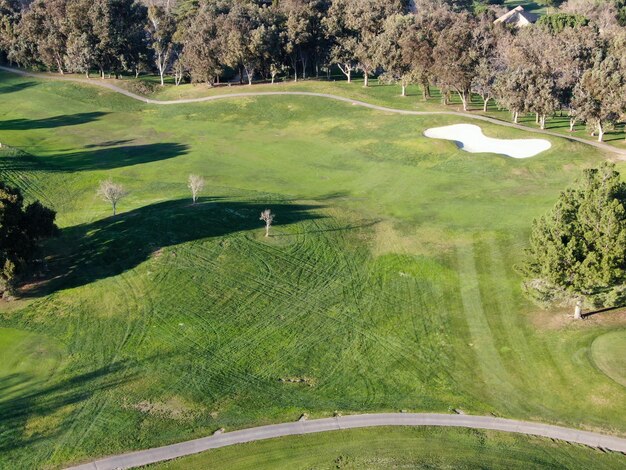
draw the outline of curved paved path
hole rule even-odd
[[[347,416],[286,423],[256,427],[206,437],[171,445],[104,458],[68,469],[71,470],[107,470],[131,468],[190,455],[211,449],[255,441],[280,437],[346,429],[383,426],[437,426],[475,428],[540,436],[588,446],[626,453],[626,439],[607,435],[551,425],[483,416],[435,414],[390,413],[351,415]]]
[[[233,93],[196,98],[173,100],[157,100],[144,97],[107,82],[103,82],[98,79],[83,79],[72,77],[34,73],[10,67],[0,66],[0,70],[17,74],[23,76],[74,82],[98,86],[108,89],[144,103],[158,105],[168,105],[197,103],[232,98],[268,96],[284,95],[307,96],[329,99],[345,102],[353,105],[390,113],[418,116],[439,115],[448,115],[474,119],[524,131],[556,137],[578,142],[595,147],[599,149],[619,155],[626,159],[626,149],[621,149],[607,144],[545,130],[529,128],[525,126],[508,122],[485,116],[462,112],[448,111],[416,111],[391,108],[377,105],[336,95],[323,93],[292,91],[294,92],[247,92]]]
[[[240,430],[179,443],[105,458],[71,468],[73,470],[95,470],[131,468],[172,459],[220,447],[285,436],[355,428],[383,426],[441,426],[485,429],[546,437],[626,453],[626,439],[590,432],[537,423],[481,416],[435,414],[382,413],[347,416],[278,424]],[[415,116],[438,115],[451,115],[474,119],[521,130],[575,141],[626,157],[626,150],[616,148],[606,144],[544,130],[534,129],[484,116],[452,111],[429,112],[405,110],[385,107],[331,94],[308,92],[243,92],[189,99],[163,101],[146,98],[107,82],[33,73],[0,65],[0,70],[31,77],[68,81],[99,86],[149,104],[166,105],[203,102],[229,98],[284,95],[312,96],[335,100],[384,112]]]

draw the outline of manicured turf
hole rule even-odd
[[[218,449],[146,468],[165,470],[198,470],[210,468],[219,468],[237,470],[286,469],[388,469],[392,468],[447,469],[518,469],[541,468],[578,469],[585,468],[604,469],[617,468],[624,463],[624,457],[617,453],[606,453],[576,445],[559,445],[550,440],[477,430],[429,428],[379,428],[375,429],[342,431],[313,435],[290,437]]]
[[[538,14],[543,14],[547,13],[549,9],[545,5],[541,5],[537,2],[532,0],[505,0],[504,5],[509,8],[514,8],[518,6],[523,6],[526,11],[532,12]]]
[[[401,97],[400,87],[387,85],[373,78],[367,88],[363,87],[363,78],[355,77],[349,84],[341,74],[330,77],[313,78],[296,82],[285,77],[273,84],[260,80],[252,85],[222,84],[216,87],[208,87],[202,84],[193,85],[189,84],[174,86],[173,79],[167,77],[165,87],[159,86],[159,78],[154,76],[128,77],[121,79],[105,79],[106,82],[131,91],[137,94],[160,100],[172,100],[196,98],[218,95],[253,92],[297,91],[327,93],[388,107],[419,111],[462,111],[461,101],[456,93],[451,93],[449,105],[443,105],[440,90],[431,86],[431,97],[424,102],[421,88],[415,85],[407,86],[407,96]],[[569,119],[566,112],[558,112],[547,119],[546,130],[559,133],[567,137],[572,136],[596,142],[598,138],[591,136],[591,129],[587,129],[584,123],[576,123],[573,132],[569,131]],[[511,113],[504,109],[500,109],[492,99],[488,102],[487,112],[483,112],[483,102],[479,96],[474,95],[469,106],[469,113],[488,116],[506,122],[512,122]],[[626,123],[622,122],[607,131],[604,137],[604,143],[626,150]],[[521,114],[518,123],[531,129],[540,129],[534,114]],[[84,79],[84,75],[75,75],[76,78]],[[92,78],[93,82],[99,82],[100,78]]]
[[[618,383],[623,384],[626,388],[626,330],[621,330],[608,333],[599,337],[593,342],[591,350],[593,359],[599,369]]]
[[[175,442],[227,429],[295,419],[305,410],[313,417],[342,413],[390,410],[445,411],[453,409],[626,433],[626,389],[601,372],[590,357],[591,343],[610,328],[596,319],[574,324],[561,316],[543,314],[522,295],[514,266],[521,258],[532,219],[551,207],[560,191],[578,176],[582,168],[600,163],[606,157],[593,149],[552,137],[552,150],[527,160],[461,152],[453,143],[423,138],[425,128],[464,121],[443,116],[418,118],[386,114],[331,101],[302,97],[265,97],[168,107],[149,106],[104,90],[73,84],[26,79],[0,74],[1,177],[57,209],[63,236],[47,245],[49,282],[29,284],[26,300],[0,306],[0,325],[46,335],[63,346],[62,364],[39,399],[48,404],[42,413],[36,406],[0,424],[15,431],[3,438],[0,466],[28,467],[56,466],[101,455]],[[131,190],[114,219],[95,193],[98,182],[109,176]],[[207,177],[207,188],[199,205],[191,207],[185,181],[190,171]],[[273,236],[265,240],[258,213],[269,206],[277,215]],[[46,416],[57,416],[53,429],[29,438],[28,423]],[[536,137],[529,133],[483,124],[486,135],[508,138]]]
[[[431,90],[431,98],[425,101],[422,98],[422,89],[415,85],[407,86],[407,96],[401,97],[399,86],[389,86],[372,79],[368,88],[363,88],[363,79],[357,78],[350,84],[341,76],[335,76],[328,80],[322,78],[295,82],[291,80],[278,82],[274,84],[264,83],[256,83],[251,86],[245,85],[221,86],[210,88],[202,84],[196,85],[185,84],[178,86],[168,83],[163,87],[158,86],[154,77],[146,76],[137,80],[133,77],[122,80],[108,80],[108,82],[135,92],[141,95],[146,94],[152,98],[164,100],[172,100],[188,98],[196,98],[223,94],[253,92],[292,91],[304,91],[334,94],[379,105],[402,109],[422,111],[463,111],[460,99],[456,93],[451,94],[449,105],[443,105],[440,91],[434,86]],[[598,138],[591,136],[584,123],[576,124],[573,132],[569,132],[569,119],[566,112],[560,112],[548,118],[546,129],[550,131],[594,141]],[[506,122],[512,122],[512,116],[507,110],[499,109],[494,101],[490,100],[486,113],[483,112],[483,103],[480,97],[474,96],[469,108],[473,114],[484,115]],[[604,136],[604,143],[620,148],[626,148],[626,138],[625,123],[619,123]],[[522,114],[519,119],[519,123],[532,129],[540,129],[533,114]],[[143,88],[137,88],[139,83],[150,83],[152,92]]]

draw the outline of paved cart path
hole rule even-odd
[[[485,429],[544,437],[626,453],[626,439],[592,432],[538,423],[482,416],[437,414],[381,413],[328,418],[263,426],[235,431],[164,446],[104,458],[71,468],[71,470],[83,470],[126,469],[181,457],[216,448],[249,442],[280,437],[346,429],[385,426],[437,426]],[[204,102],[232,98],[283,95],[309,96],[337,100],[353,105],[390,113],[418,116],[437,115],[450,115],[479,120],[538,134],[542,134],[575,141],[626,157],[626,151],[606,144],[544,130],[534,129],[484,116],[452,111],[428,112],[390,108],[331,94],[308,92],[250,92],[234,93],[197,98],[165,101],[151,99],[138,95],[108,82],[34,73],[0,65],[0,70],[30,77],[68,81],[102,87],[148,104],[167,105]]]
[[[181,457],[212,449],[238,444],[292,435],[297,435],[346,429],[385,426],[436,426],[474,428],[517,433],[556,439],[603,449],[626,453],[626,439],[597,433],[551,425],[484,416],[436,414],[392,413],[381,413],[343,416],[262,426],[224,433],[170,445],[108,457],[74,467],[68,470],[107,470],[131,468]]]
[[[96,79],[84,79],[73,77],[35,73],[0,65],[0,70],[17,74],[23,76],[74,82],[102,87],[124,95],[128,97],[148,104],[161,105],[170,105],[205,102],[233,98],[286,95],[301,96],[308,96],[335,100],[345,102],[353,105],[390,113],[418,116],[439,115],[448,115],[474,119],[524,131],[556,137],[578,142],[595,147],[599,149],[619,155],[626,160],[626,149],[621,149],[607,144],[545,130],[529,128],[525,126],[508,122],[485,116],[462,112],[448,111],[416,111],[399,109],[376,105],[362,101],[336,95],[323,93],[293,91],[289,92],[248,92],[232,93],[196,98],[172,100],[157,100],[144,97],[107,82]]]

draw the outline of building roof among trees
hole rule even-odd
[[[497,19],[496,19],[494,23],[503,23],[512,25],[516,27],[522,27],[527,26],[537,21],[538,17],[535,14],[528,12],[527,13],[521,5],[511,10]]]

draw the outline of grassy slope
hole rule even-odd
[[[425,428],[379,428],[375,429],[344,431],[271,440],[219,449],[189,457],[149,467],[164,470],[197,470],[211,468],[226,468],[234,470],[289,469],[346,469],[433,468],[466,469],[487,468],[492,469],[569,468],[573,469],[586,468],[602,469],[617,468],[623,464],[623,456],[615,453],[604,453],[581,446],[571,445],[559,445],[549,440],[476,430]]]
[[[220,86],[212,89],[202,85],[183,84],[177,87],[170,83],[162,88],[158,86],[155,77],[145,76],[138,80],[151,83],[155,86],[151,97],[164,100],[172,100],[186,98],[195,98],[223,94],[256,91],[257,92],[280,91],[309,91],[334,94],[394,108],[424,111],[463,111],[459,97],[455,93],[451,97],[451,104],[447,106],[442,105],[439,89],[433,88],[431,92],[433,97],[426,101],[421,98],[421,89],[417,86],[408,86],[406,98],[400,95],[400,87],[381,84],[373,78],[368,89],[362,86],[362,79],[356,79],[350,85],[340,76],[330,81],[324,80],[314,80],[277,82],[273,85],[266,83],[259,83],[252,86]],[[561,133],[565,136],[573,136],[596,141],[596,138],[590,136],[584,124],[577,124],[573,133],[569,133],[569,118],[565,115],[556,115],[547,120],[546,129]],[[490,101],[487,113],[483,113],[483,103],[479,96],[474,96],[474,102],[469,109],[476,114],[484,114],[510,123],[512,117],[508,111],[499,109],[494,102]],[[623,122],[605,135],[605,143],[621,148],[626,148],[626,134]],[[136,81],[133,77],[125,80],[108,80],[113,84],[136,91]],[[531,128],[538,128],[533,114],[520,116],[519,123]]]
[[[224,425],[227,429],[297,418],[304,410],[317,417],[342,412],[408,409],[445,411],[454,408],[626,433],[626,389],[601,373],[590,360],[590,343],[611,327],[595,321],[539,330],[529,321],[535,308],[523,298],[512,266],[520,259],[531,219],[545,211],[582,168],[600,162],[604,156],[585,146],[554,138],[552,151],[525,161],[460,152],[451,142],[429,140],[421,136],[426,127],[462,121],[445,117],[418,118],[388,115],[329,101],[298,97],[245,99],[172,107],[149,107],[103,90],[58,82],[43,83],[1,75],[0,141],[32,155],[18,158],[5,149],[0,164],[1,177],[20,185],[58,210],[63,236],[49,245],[51,274],[68,274],[33,292],[34,299],[1,314],[0,325],[46,333],[65,345],[67,353],[45,396],[47,414],[63,408],[63,419],[53,422],[36,440],[15,433],[1,443],[7,449],[0,462],[20,466],[56,465],[93,456],[167,443],[206,434]],[[108,218],[108,208],[94,196],[98,180],[111,176],[132,190],[116,219]],[[189,207],[185,181],[191,171],[207,176],[206,198],[196,207]],[[257,213],[266,206],[278,213],[273,237],[264,240]],[[23,430],[38,416],[37,411],[3,422],[3,426]],[[485,125],[487,135],[524,138],[528,133]],[[305,378],[303,383],[284,382],[280,379]],[[67,404],[66,395],[81,397]]]
[[[234,84],[230,86],[223,85],[212,88],[201,85],[184,84],[174,87],[172,78],[166,78],[166,87],[158,87],[158,76],[143,76],[136,80],[133,76],[118,80],[106,79],[110,83],[142,95],[147,95],[154,99],[169,100],[196,98],[234,93],[284,91],[299,91],[328,93],[360,100],[379,105],[402,109],[421,111],[462,111],[462,106],[458,95],[452,94],[449,106],[443,106],[439,90],[433,87],[431,91],[432,97],[426,101],[422,100],[421,89],[415,85],[407,87],[407,97],[400,96],[400,87],[382,84],[375,79],[371,79],[369,88],[362,87],[363,80],[357,77],[349,85],[342,76],[335,76],[330,80],[322,80],[278,81],[274,84],[264,83],[256,83],[252,86]],[[591,137],[584,124],[579,123],[574,128],[574,132],[569,133],[569,120],[565,112],[564,114],[550,117],[546,125],[547,130],[594,141],[598,138]],[[487,113],[483,113],[483,104],[480,97],[474,96],[474,101],[470,106],[470,113],[481,114],[507,122],[512,121],[509,111],[499,109],[492,99],[489,104]],[[626,132],[624,128],[625,123],[621,123],[605,134],[604,142],[619,148],[626,148]],[[534,115],[520,115],[519,123],[533,129],[538,129]],[[75,76],[80,79],[85,78],[81,75]],[[94,81],[100,80],[94,77]]]

